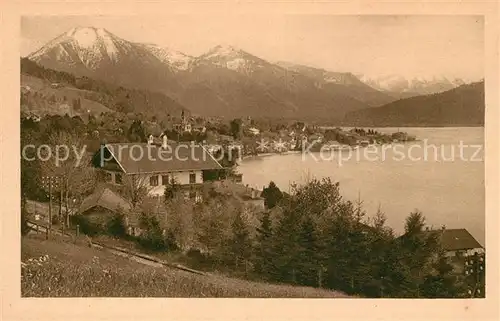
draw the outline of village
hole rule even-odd
[[[24,206],[31,228],[45,227],[47,240],[55,233],[70,233],[87,237],[91,243],[105,244],[113,237],[112,244],[123,246],[134,239],[146,253],[173,250],[203,258],[196,261],[195,268],[212,255],[225,262],[228,256],[235,261],[235,269],[244,269],[246,277],[251,269],[265,269],[245,254],[254,238],[258,238],[265,221],[287,209],[286,200],[296,197],[279,190],[272,181],[268,186],[249,186],[237,171],[238,158],[298,152],[306,145],[313,151],[324,149],[341,150],[345,148],[361,148],[373,145],[413,141],[417,139],[402,132],[384,134],[372,129],[354,128],[350,129],[326,128],[297,121],[288,124],[259,122],[248,118],[226,121],[215,118],[205,119],[182,115],[177,118],[173,117],[165,129],[155,120],[133,120],[128,127],[115,125],[121,119],[111,115],[89,116],[86,123],[78,117],[60,116],[42,117],[32,114],[23,115],[22,125],[32,129],[47,121],[44,128],[59,127],[64,133],[66,128],[77,131],[79,126],[83,129],[80,133],[84,140],[77,140],[79,144],[86,143],[95,148],[87,150],[85,161],[77,168],[73,168],[75,159],[70,158],[67,164],[59,167],[41,164],[36,188],[43,194],[39,200],[25,198]],[[484,267],[484,249],[466,229],[443,229],[421,231],[423,236],[436,237],[457,275],[474,273],[474,284],[483,279]],[[132,148],[152,151],[154,156],[170,147],[178,151],[175,157],[167,160],[145,157],[137,159],[129,152]],[[244,234],[239,249],[228,250],[225,244]],[[479,296],[485,288],[474,285],[469,295]],[[263,148],[259,143],[264,139],[280,143]],[[367,223],[361,223],[360,229],[372,232],[373,227]],[[296,196],[301,194],[307,187],[297,187]],[[322,283],[320,275],[312,284]],[[188,144],[190,148],[175,148]]]

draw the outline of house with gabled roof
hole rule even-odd
[[[158,196],[163,195],[166,186],[174,182],[186,190],[193,190],[204,183],[207,172],[212,172],[223,168],[210,152],[202,145],[191,142],[173,142],[168,140],[166,135],[162,135],[161,144],[155,142],[154,138],[150,136],[147,143],[115,143],[103,144],[100,149],[93,157],[93,164],[101,173],[102,180],[108,184],[123,185],[125,179],[132,178],[136,182],[140,182],[148,190],[149,194]]]
[[[483,254],[484,250],[483,246],[465,229],[451,229],[443,228],[439,230],[431,230],[424,232],[434,234],[438,236],[438,240],[442,248],[445,252],[447,257],[471,256],[475,254]]]
[[[131,209],[131,204],[117,193],[108,188],[103,187],[99,188],[92,194],[83,200],[79,208],[78,212],[83,215],[98,208],[113,212],[125,211],[126,212]]]
[[[431,236],[435,236],[439,246],[453,267],[454,273],[462,273],[469,260],[474,257],[482,256],[486,253],[484,248],[465,228],[457,229],[449,229],[443,226],[441,229],[427,229],[421,232],[420,236],[424,238]]]
[[[78,215],[83,216],[91,223],[99,226],[103,229],[105,229],[106,225],[115,214],[120,214],[127,218],[130,213],[132,207],[131,203],[114,191],[104,186],[100,186],[90,195],[83,200],[78,210]]]

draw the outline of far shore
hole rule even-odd
[[[483,124],[480,125],[476,124],[461,124],[437,125],[439,124],[429,125],[417,124],[411,125],[403,125],[399,126],[395,125],[376,125],[378,126],[371,125],[367,126],[359,125],[342,125],[336,126],[324,125],[317,125],[321,128],[328,129],[332,129],[337,127],[342,128],[365,128],[369,129],[384,128],[430,128],[428,129],[437,128],[483,128],[486,126]]]
[[[241,158],[242,161],[249,159],[264,158],[264,157],[277,156],[283,156],[296,154],[300,154],[303,152],[301,151],[286,151],[288,152],[274,153],[273,152],[267,153],[261,153],[254,155],[246,155]],[[406,144],[418,142],[422,142],[422,140],[420,139],[414,139],[416,140],[406,141],[400,141],[396,143],[390,142],[392,143],[380,144],[372,144],[365,146],[358,145],[350,146],[351,150],[367,148],[373,146],[380,146],[396,144]],[[350,149],[338,149],[340,150],[335,150],[339,152],[340,152],[349,150]],[[311,151],[311,153],[318,153],[321,151]],[[349,146],[350,145],[343,145],[345,146]]]

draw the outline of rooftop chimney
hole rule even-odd
[[[149,135],[148,140],[148,145],[153,145],[154,139],[153,135]]]
[[[162,137],[162,148],[166,149],[168,145],[168,139],[166,134],[165,133]]]

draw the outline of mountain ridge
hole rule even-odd
[[[228,45],[218,45],[197,56],[192,56],[171,48],[150,43],[130,42],[115,35],[103,28],[87,27],[75,27],[50,41],[46,45],[29,55],[28,59],[32,60],[47,68],[73,73],[78,76],[85,76],[129,88],[143,89],[162,93],[173,99],[193,112],[203,116],[221,116],[234,117],[245,116],[290,117],[294,116],[303,118],[341,120],[347,112],[384,105],[397,99],[398,95],[378,90],[368,85],[352,73],[341,73],[300,65],[286,66],[268,61],[239,48]]]
[[[383,106],[369,109],[364,109],[347,113],[344,119],[344,124],[351,126],[373,126],[378,127],[387,126],[391,127],[408,126],[484,126],[485,120],[484,80],[470,84],[465,84],[456,88],[440,93],[412,97],[396,101]]]
[[[145,89],[163,93],[199,115],[236,117],[240,116],[293,117],[341,119],[346,112],[367,107],[365,103],[343,88],[327,89],[318,88],[312,79],[300,73],[293,72],[233,46],[215,46],[205,53],[196,57],[190,56],[178,51],[152,44],[133,43],[113,35],[108,30],[97,28],[80,27],[69,30],[27,57],[45,67],[85,76],[131,88]]]
[[[473,81],[460,78],[455,78],[451,80],[447,77],[440,75],[435,75],[423,77],[421,76],[406,77],[396,74],[390,74],[371,77],[364,75],[358,75],[359,79],[368,85],[382,92],[384,92],[398,99],[407,98],[414,96],[432,94],[446,91],[468,83],[472,83]]]

